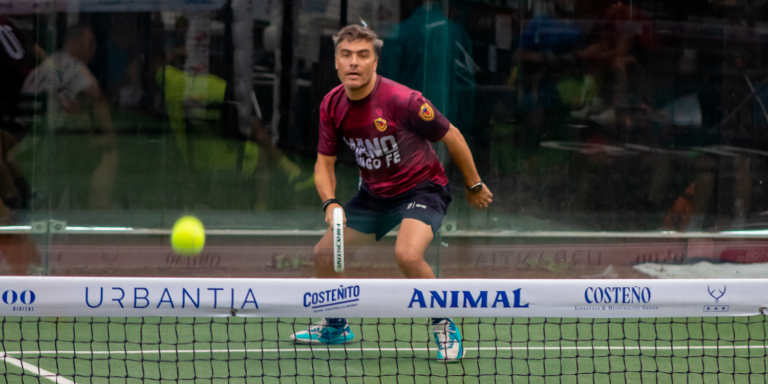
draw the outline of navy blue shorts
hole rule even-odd
[[[449,204],[452,200],[449,187],[440,185],[432,181],[425,181],[418,184],[409,190],[399,195],[387,198],[377,197],[363,183],[357,194],[344,207],[348,227],[365,234],[375,234],[378,241],[406,218],[415,219],[430,225],[434,235],[438,231]]]

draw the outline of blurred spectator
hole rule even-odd
[[[671,231],[684,231],[687,229],[694,211],[693,201],[695,193],[695,184],[691,183],[686,189],[684,195],[678,197],[668,212],[663,225],[663,229]]]
[[[610,6],[603,20],[597,21],[593,30],[595,41],[584,49],[577,52],[578,58],[586,63],[587,69],[584,82],[594,82],[592,98],[582,100],[578,110],[572,111],[571,115],[581,119],[587,119],[604,126],[613,126],[616,121],[616,108],[626,106],[628,67],[637,62],[632,52],[635,30],[635,25],[642,26],[645,19],[640,11],[634,10],[628,6],[618,3]]]
[[[439,2],[417,0],[408,4],[415,8],[409,17],[383,34],[385,38],[378,73],[383,76],[423,93],[454,125],[460,129],[473,151],[477,168],[482,173],[487,173],[490,166],[490,121],[475,113],[476,81],[475,75],[479,68],[473,59],[473,43],[462,25],[445,15],[451,15],[450,3],[442,10]],[[462,180],[462,174],[451,164],[445,169],[451,180]],[[459,210],[470,209],[461,206]]]
[[[100,54],[96,61],[96,65],[102,64],[103,71],[101,77],[104,87],[103,91],[110,104],[122,107],[137,107],[143,95],[141,80],[141,41],[135,38],[140,34],[137,25],[137,17],[131,13],[114,13],[110,15],[110,23],[107,36]]]
[[[87,205],[91,208],[108,208],[110,204],[118,158],[109,106],[102,94],[99,84],[87,66],[93,59],[97,48],[95,37],[90,27],[83,25],[69,27],[66,32],[63,49],[53,54],[27,76],[22,89],[23,93],[35,95],[47,94],[48,99],[49,113],[55,113],[54,126],[48,128],[55,133],[86,134],[88,137],[83,147],[81,139],[77,138],[78,148],[56,136],[54,144],[54,165],[62,168],[52,170],[54,176],[60,176],[59,171],[65,174],[85,170],[90,172],[89,192]]]
[[[274,144],[263,128],[258,118],[252,117],[250,124],[251,129],[248,137],[243,137],[230,120],[233,112],[231,102],[226,99],[229,85],[225,79],[207,72],[208,66],[196,66],[187,71],[180,69],[186,61],[187,53],[186,46],[169,49],[170,54],[161,59],[158,54],[154,63],[157,84],[162,87],[169,121],[180,154],[190,170],[194,172],[204,171],[205,175],[228,171],[236,177],[249,177],[255,175],[260,186],[256,192],[256,209],[267,209],[269,198],[270,170],[276,168],[281,170],[294,190],[298,191],[314,187],[314,179],[312,175],[301,181],[301,168],[285,156]],[[198,173],[199,189],[214,188],[204,181]],[[263,163],[267,168],[267,172],[258,172]],[[216,199],[209,193],[208,198]]]
[[[456,126],[468,132],[473,124],[476,63],[472,60],[472,41],[461,25],[445,17],[438,3],[427,1],[416,9],[410,17],[394,27],[391,32],[384,34],[394,36],[385,40],[379,71],[381,75],[421,92]]]
[[[584,36],[580,26],[567,18],[573,11],[573,2],[569,0],[542,1],[541,14],[528,21],[522,32],[520,48],[514,54],[520,68],[516,71],[520,104],[524,114],[524,124],[530,136],[523,139],[530,144],[537,145],[539,138],[543,136],[552,137],[553,130],[562,128],[565,124],[564,120],[568,115],[572,107],[568,101],[574,97],[581,98],[581,87],[575,90],[578,96],[561,95],[568,82],[583,80],[583,72],[575,63],[577,51],[583,48]]]

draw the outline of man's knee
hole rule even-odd
[[[314,248],[313,254],[314,258],[316,264],[322,265],[327,264],[332,265],[332,259],[333,253],[331,248],[321,240]]]
[[[398,264],[401,268],[406,268],[417,265],[423,262],[424,254],[405,248],[395,248],[395,254],[396,260]]]

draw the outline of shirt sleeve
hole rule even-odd
[[[321,103],[320,110],[318,153],[325,156],[337,156],[339,148],[340,134],[339,129],[336,128],[328,112],[328,100],[326,99]]]
[[[407,117],[410,123],[410,129],[420,136],[432,142],[437,142],[443,138],[450,128],[450,122],[435,108],[433,104],[420,93],[414,92],[411,97],[407,110]]]

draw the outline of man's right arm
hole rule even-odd
[[[335,166],[336,156],[326,156],[318,153],[318,157],[315,167],[315,182],[320,198],[323,203],[328,200],[335,198],[336,181],[335,172]],[[330,225],[332,224],[334,208],[341,207],[340,204],[333,203],[328,206],[325,211],[326,222]]]

